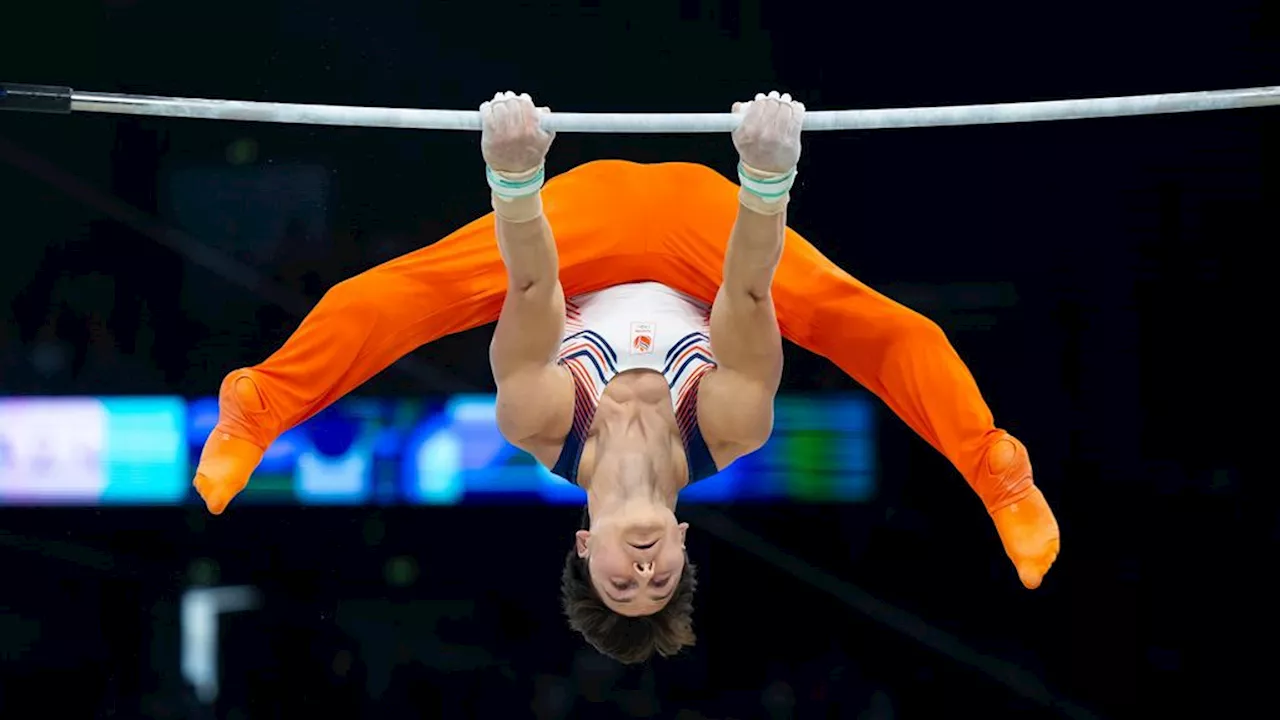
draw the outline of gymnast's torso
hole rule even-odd
[[[659,283],[647,282],[625,284],[566,299],[565,333],[557,361],[571,376],[574,392],[573,422],[552,472],[576,484],[578,469],[596,412],[609,385],[618,377],[618,393],[652,397],[657,393],[666,393],[688,464],[690,483],[718,472],[698,424],[697,399],[700,380],[716,367],[709,336],[709,305]]]

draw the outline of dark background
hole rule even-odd
[[[191,583],[250,583],[264,590],[265,606],[226,625],[219,718],[276,718],[328,712],[345,717],[1082,717],[1227,717],[1268,715],[1275,659],[1270,583],[1280,524],[1259,469],[1270,411],[1278,116],[1275,109],[1028,125],[810,134],[790,222],[854,275],[940,322],[972,369],[1000,423],[1026,441],[1063,531],[1063,554],[1040,591],[1022,590],[980,506],[947,463],[882,410],[880,495],[867,505],[691,508],[691,554],[704,568],[696,618],[701,642],[687,656],[624,671],[588,652],[557,616],[556,581],[576,512],[549,508],[383,509],[241,508],[215,520],[199,509],[0,509],[0,717],[200,717],[177,674],[177,597]],[[1260,86],[1280,82],[1276,3],[1257,0],[1210,3],[738,3],[704,0],[565,3],[82,0],[5,7],[0,65],[5,79],[102,91],[273,101],[470,109],[498,90],[526,91],[555,110],[713,112],[760,91],[788,90],[817,110],[1089,97]],[[11,114],[0,117],[0,392],[7,394],[212,393],[227,370],[263,359],[331,283],[437,238],[488,208],[476,134]],[[489,389],[485,329],[427,347],[361,391],[400,396]],[[737,157],[727,136],[559,136],[548,161],[553,174],[589,159],[690,160],[730,173]],[[823,361],[789,348],[786,390],[805,393],[852,386]],[[857,592],[839,598],[786,572],[826,571],[919,618],[896,621]],[[803,561],[768,563],[719,524],[726,518]],[[974,653],[948,656],[898,630],[936,642],[946,632]],[[389,564],[418,570],[390,583]]]

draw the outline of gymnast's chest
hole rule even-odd
[[[654,283],[637,283],[572,298],[566,301],[565,343],[595,352],[613,373],[642,368],[665,373],[666,366],[672,357],[677,354],[682,343],[687,344],[691,335],[705,335],[710,310],[661,285]]]

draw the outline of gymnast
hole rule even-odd
[[[773,405],[782,370],[781,337],[830,359],[878,397],[958,469],[984,504],[1023,585],[1036,589],[1059,552],[1058,524],[1033,478],[1027,449],[995,423],[970,373],[935,323],[860,284],[785,225],[786,211],[801,152],[802,104],[776,92],[733,107],[743,120],[731,136],[740,156],[737,187],[705,166],[683,163],[643,165],[621,161],[590,162],[545,182],[544,160],[554,136],[540,127],[542,113],[527,95],[501,93],[482,105],[482,152],[494,211],[433,244],[337,284],[322,299],[283,346],[260,365],[231,372],[221,384],[219,421],[204,448],[193,484],[212,513],[219,515],[245,486],[269,444],[406,354],[442,336],[497,321],[489,355],[497,390],[497,424],[506,439],[587,492],[587,508],[562,572],[562,601],[571,626],[601,652],[627,664],[673,654],[694,642],[691,618],[696,571],[684,550],[686,527],[674,515],[678,492],[761,447],[772,431]]]

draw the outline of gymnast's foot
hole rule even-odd
[[[222,385],[219,400],[219,422],[208,438],[203,449],[193,484],[211,513],[217,515],[222,513],[233,498],[246,487],[250,477],[263,458],[264,448],[242,437],[254,434],[251,430],[262,430],[258,421],[266,419],[266,408],[254,380],[243,370],[229,375]]]
[[[1029,494],[991,513],[1006,552],[1014,564],[1022,583],[1029,589],[1037,588],[1058,556],[1060,544],[1058,523],[1040,489],[1031,484]],[[1007,487],[1025,479],[1030,480],[1032,472],[1027,449],[1011,435],[995,443],[988,451],[986,459],[988,473],[1002,479],[1001,484]]]

